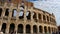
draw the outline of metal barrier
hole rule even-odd
[[[3,33],[3,34],[16,34],[16,33]],[[43,34],[43,33],[33,33],[33,34]],[[17,34],[24,34],[24,33],[17,33]],[[25,33],[25,34],[32,34],[32,33]],[[45,33],[44,33],[45,34]]]

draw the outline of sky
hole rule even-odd
[[[37,0],[39,1],[33,0],[32,2],[34,3],[34,7],[41,9],[50,13],[54,13],[55,17],[56,17],[56,21],[58,26],[60,25],[60,14],[59,16],[60,12],[60,0]]]

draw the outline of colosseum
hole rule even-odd
[[[33,6],[35,5],[31,2],[26,1],[24,0],[25,1],[21,0],[0,0],[0,32],[3,32],[5,34],[13,34],[11,33],[18,34],[46,34],[47,33],[52,34],[52,32],[56,32],[57,31],[57,27],[55,17],[53,13],[51,14],[43,10],[39,9]]]

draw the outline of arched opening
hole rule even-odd
[[[22,7],[24,10],[24,3],[21,3],[23,4],[19,7]]]
[[[2,13],[2,8],[0,8],[0,18]]]
[[[26,16],[28,21],[29,20],[31,19],[31,15],[30,11],[27,11]]]
[[[44,32],[47,33],[47,27],[45,25],[44,30]]]
[[[52,32],[54,32],[53,29],[52,27]]]
[[[13,9],[12,13],[12,17],[16,17],[17,13],[17,10],[15,9]]]
[[[19,17],[19,19],[23,19],[24,17],[24,11],[22,10],[20,10]]]
[[[39,32],[42,33],[43,31],[42,26],[39,26]]]
[[[38,14],[38,18],[41,19],[41,14]]]
[[[13,23],[10,24],[9,33],[13,33],[15,28],[15,24]]]
[[[23,26],[24,25],[20,24],[18,26],[18,31],[16,32],[20,33],[23,33]]]
[[[37,33],[37,26],[35,24],[33,27],[33,33]]]
[[[31,30],[30,32],[31,28],[30,25],[26,25],[26,33],[31,33]]]
[[[36,23],[37,21],[37,16],[35,12],[33,12],[33,18],[35,21]]]
[[[43,20],[46,20],[45,15],[43,15]]]
[[[6,23],[3,23],[2,26],[1,30],[4,34],[5,33],[6,27]]]
[[[47,15],[47,21],[49,21],[49,17]]]
[[[9,14],[9,9],[7,8],[5,12],[5,16],[8,16]]]
[[[51,30],[49,26],[48,29],[49,33],[51,33]]]

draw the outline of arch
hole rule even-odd
[[[0,8],[0,17],[2,13],[2,8]]]
[[[41,14],[38,14],[38,18],[41,19]]]
[[[48,29],[49,33],[51,33],[51,30],[49,26]]]
[[[39,32],[42,33],[43,31],[43,30],[42,26],[39,26]]]
[[[18,31],[16,32],[20,33],[23,33],[23,26],[24,25],[20,24],[18,26]]]
[[[29,24],[27,24],[26,27],[26,33],[31,33],[31,28]]]
[[[44,32],[47,33],[47,28],[48,27],[44,26]]]
[[[6,27],[6,23],[3,23],[2,26],[1,30],[4,34],[5,33]]]
[[[31,12],[29,11],[27,11],[26,16],[29,21],[31,18]]]
[[[22,7],[24,9],[25,8],[23,4],[19,7]]]
[[[23,19],[24,17],[24,10],[20,10],[19,17],[19,19]]]
[[[7,8],[5,12],[5,16],[8,16],[9,14],[9,9]]]
[[[37,15],[34,11],[33,14],[33,18],[35,21],[36,23],[37,21]]]
[[[13,23],[10,24],[9,33],[10,33],[14,32],[15,26],[15,24]]]
[[[46,19],[45,17],[47,16],[43,15],[43,20],[47,20]]]
[[[53,28],[52,27],[52,32],[54,32]]]
[[[12,13],[12,17],[15,17],[17,14],[16,15],[17,11],[16,9],[13,9]]]
[[[33,27],[33,33],[37,33],[37,26],[35,24]]]
[[[36,19],[37,17],[35,12],[33,12],[33,19]]]
[[[47,21],[49,21],[49,16],[47,16]]]

